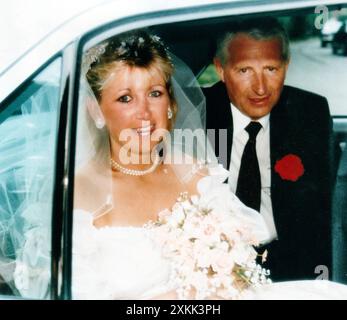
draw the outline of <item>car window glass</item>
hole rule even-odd
[[[0,114],[0,276],[0,295],[11,295],[38,299],[49,297],[50,271],[51,231],[52,198],[53,194],[54,164],[57,124],[57,114],[59,102],[61,67],[61,57],[50,64],[27,84],[10,102],[2,107]]]

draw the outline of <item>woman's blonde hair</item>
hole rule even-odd
[[[86,76],[88,82],[98,102],[100,103],[103,87],[113,70],[120,65],[143,68],[147,69],[154,68],[163,74],[170,100],[170,106],[173,115],[169,124],[170,126],[169,131],[172,127],[177,113],[177,103],[175,98],[171,80],[174,68],[166,47],[162,42],[159,37],[151,35],[143,30],[124,33],[108,40],[102,53],[91,64]]]

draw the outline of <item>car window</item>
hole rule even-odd
[[[11,295],[29,298],[47,298],[49,294],[50,276],[51,224],[55,149],[57,128],[57,114],[59,103],[61,68],[61,58],[57,58],[46,67],[23,87],[11,101],[1,106],[0,115],[0,236],[0,295]]]
[[[316,20],[317,16],[313,9],[309,12],[294,12],[287,16],[276,16],[287,30],[290,37],[291,55],[291,64],[286,79],[286,85],[309,91],[326,97],[329,102],[330,113],[335,116],[340,116],[343,124],[346,125],[347,110],[345,103],[347,97],[345,87],[347,78],[346,57],[335,55],[330,44],[325,46],[322,45],[323,38],[321,30],[324,24],[317,28]],[[212,63],[214,51],[214,43],[219,34],[227,30],[229,24],[238,18],[231,16],[217,19],[209,19],[197,21],[188,21],[166,25],[156,25],[148,28],[152,33],[161,37],[173,53],[183,60],[197,76],[199,82],[202,87],[210,86],[219,81],[219,78]],[[97,278],[92,274],[94,266],[90,260],[90,265],[83,263],[84,270],[91,269],[82,275],[87,278]],[[346,126],[340,126],[338,142],[343,143],[347,136]],[[90,222],[90,216],[85,215],[74,215],[75,222],[81,223]],[[93,190],[94,199],[98,199],[97,193],[103,193],[101,199],[107,205],[105,191]],[[330,159],[335,170],[335,155],[338,160],[340,149],[334,153],[334,159]],[[290,204],[292,201],[290,193],[287,198],[284,193],[283,200]],[[302,154],[311,154],[310,146],[306,144],[307,149],[302,150]],[[76,164],[78,163],[80,154],[77,145]],[[317,186],[311,185],[305,190],[314,190]],[[86,281],[82,281],[86,289],[90,284]],[[100,206],[93,203],[97,212]],[[327,225],[326,230],[330,232],[331,225]],[[298,190],[300,197],[305,191]],[[81,126],[80,119],[76,127]],[[75,197],[79,191],[75,188]],[[74,236],[78,235],[76,227]],[[81,238],[86,235],[81,233]],[[327,189],[331,187],[327,184]]]

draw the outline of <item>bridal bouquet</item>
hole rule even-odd
[[[253,230],[251,219],[240,212],[238,204],[243,206],[237,198],[231,199],[228,191],[229,202],[220,192],[216,198],[210,194],[205,197],[194,196],[190,197],[185,193],[181,194],[179,198],[171,210],[165,210],[160,213],[158,221],[153,224],[156,238],[162,246],[164,256],[173,261],[173,270],[172,277],[177,283],[178,287],[177,292],[180,299],[190,299],[192,294],[196,300],[212,297],[227,299],[237,299],[242,291],[249,286],[255,286],[270,282],[269,272],[256,263],[257,252],[252,247],[260,244]]]

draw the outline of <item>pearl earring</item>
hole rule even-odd
[[[102,129],[103,128],[105,124],[105,120],[101,118],[99,118],[95,120],[95,125],[98,129]]]
[[[169,120],[172,119],[173,115],[173,113],[171,109],[171,107],[169,107],[168,110],[167,116]]]

